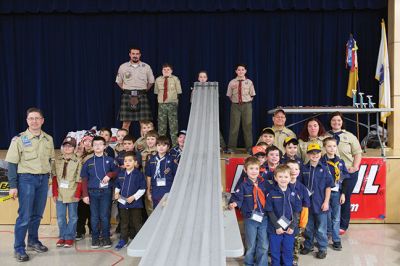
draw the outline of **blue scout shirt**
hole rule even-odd
[[[312,195],[310,197],[311,204],[310,205],[310,213],[317,214],[322,213],[321,207],[325,199],[325,192],[326,188],[330,188],[334,186],[333,180],[329,170],[328,166],[320,161],[319,161],[316,167],[311,166],[310,161],[304,166],[304,170],[302,174],[302,179],[301,181]]]
[[[246,176],[243,181],[232,194],[230,201],[230,203],[235,202],[240,210],[243,217],[247,219],[251,217],[254,209],[254,202],[253,189],[254,185],[252,181]],[[258,176],[257,180],[259,189],[260,188],[263,192],[266,196],[265,185],[266,180],[260,176]],[[258,202],[258,206],[257,211],[264,213],[263,209],[260,202]]]
[[[169,192],[172,186],[177,167],[177,165],[171,156],[167,154],[161,159],[158,154],[155,155],[150,157],[149,161],[146,163],[145,170],[145,175],[151,177],[151,193],[153,198],[160,200],[164,195],[164,194]],[[157,166],[159,162],[159,168]]]
[[[265,212],[273,212],[278,220],[283,216],[291,222],[294,216],[294,213],[300,213],[302,208],[300,198],[294,187],[289,184],[286,191],[282,191],[278,185],[275,185],[268,195],[266,199],[266,203]],[[268,231],[270,233],[276,233],[276,230],[272,220],[269,220]]]
[[[110,157],[115,158],[115,152],[113,148],[109,146],[107,146],[104,151],[106,155]]]
[[[302,207],[306,207],[309,208],[310,206],[310,197],[309,197],[307,189],[300,181],[296,180],[297,181],[293,184],[289,184],[292,186],[299,196],[302,204]]]
[[[326,163],[331,174],[334,185],[332,189],[332,191],[340,192],[338,191],[342,189],[342,183],[344,179],[349,178],[350,178],[350,174],[349,174],[345,165],[344,161],[337,156],[335,154],[335,157],[331,159],[328,158],[326,154],[322,157],[321,162]],[[336,164],[340,172],[340,178],[338,182],[335,181],[335,167],[327,162],[330,161],[334,164]]]
[[[146,190],[146,183],[144,175],[138,169],[134,169],[129,175],[126,170],[120,170],[115,186],[120,190],[119,194],[125,198],[127,198],[135,194],[139,190]],[[143,201],[140,197],[138,200],[135,200],[131,203],[126,202],[125,206],[124,204],[118,203],[120,208],[144,208]]]
[[[179,164],[180,159],[181,157],[182,151],[179,146],[178,144],[177,146],[176,146],[170,150],[169,154],[172,156],[175,161],[175,163]]]
[[[112,172],[118,172],[118,167],[115,162],[113,158],[104,155],[99,157],[94,155],[86,161],[83,166],[81,172],[81,178],[87,178],[88,186],[89,190],[91,188],[99,189],[100,187],[101,180],[105,177],[107,173]],[[111,183],[106,187],[103,189],[111,188]]]

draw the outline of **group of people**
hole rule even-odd
[[[69,248],[76,241],[85,238],[87,225],[92,236],[91,248],[110,248],[112,244],[110,237],[110,220],[112,203],[117,201],[120,239],[114,248],[121,249],[137,234],[147,217],[171,188],[184,145],[186,132],[178,128],[178,96],[182,91],[179,79],[172,74],[174,68],[169,64],[162,65],[162,75],[155,80],[150,66],[140,61],[140,48],[131,48],[129,54],[131,61],[121,65],[118,71],[116,82],[122,90],[120,116],[122,127],[117,133],[117,146],[110,146],[111,130],[103,127],[98,133],[89,131],[78,144],[75,138],[68,136],[62,143],[60,156],[55,156],[53,138],[41,130],[45,118],[39,108],[30,108],[27,112],[28,129],[13,138],[6,156],[10,189],[10,195],[14,198],[19,197],[18,217],[15,226],[14,253],[17,261],[28,261],[29,257],[25,250],[45,252],[49,249],[39,241],[38,228],[45,208],[49,181],[56,206],[60,236],[55,246]],[[239,128],[241,122],[245,140],[245,146],[252,155],[245,161],[245,171],[231,198],[230,208],[239,207],[244,218],[246,250],[245,264],[266,265],[269,245],[273,265],[289,265],[293,259],[294,238],[305,228],[305,240],[302,255],[311,252],[315,235],[318,243],[318,259],[326,256],[328,241],[327,235],[331,234],[334,249],[341,250],[340,235],[348,229],[350,217],[350,197],[356,182],[361,156],[361,147],[356,137],[344,129],[344,119],[340,113],[332,114],[330,122],[331,130],[327,131],[316,117],[308,120],[298,138],[291,130],[285,127],[286,117],[284,110],[277,110],[273,117],[273,126],[262,131],[256,146],[252,147],[252,101],[255,94],[253,83],[246,76],[246,66],[240,63],[236,68],[236,77],[228,85],[227,95],[231,101],[231,124],[228,147],[225,152],[231,153],[236,148]],[[155,130],[146,93],[154,84],[154,93],[158,95],[158,131]],[[140,121],[140,137],[136,140],[129,132],[131,121]],[[207,72],[201,71],[198,76],[198,82],[207,82]],[[24,240],[28,231],[27,246]],[[301,245],[297,236],[296,246]],[[169,138],[166,132],[169,124]]]
[[[299,253],[305,255],[311,253],[314,249],[314,240],[318,250],[316,257],[323,260],[327,254],[329,237],[332,241],[332,248],[338,251],[342,249],[341,237],[349,227],[350,215],[350,203],[351,195],[358,178],[358,171],[361,160],[362,149],[358,140],[354,135],[344,129],[344,119],[341,113],[337,112],[331,114],[330,121],[331,130],[327,131],[317,118],[312,118],[307,121],[298,137],[289,129],[285,127],[286,116],[284,110],[278,109],[274,114],[272,127],[263,129],[256,145],[252,148],[250,157],[246,158],[244,165],[244,170],[231,196],[229,208],[239,208],[244,219],[246,251],[244,263],[248,265],[268,265],[268,249],[271,254],[272,265],[297,265]],[[301,241],[302,234],[306,240]]]

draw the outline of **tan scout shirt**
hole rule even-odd
[[[344,161],[347,168],[353,166],[354,156],[355,155],[360,154],[362,153],[362,149],[360,144],[356,136],[350,132],[343,130],[342,129],[343,133],[339,135],[340,139],[340,141],[338,147],[338,154],[340,158]]]
[[[291,130],[289,128],[285,127],[281,130],[279,130],[273,126],[272,127],[273,131],[274,129],[275,136],[274,141],[274,145],[278,147],[283,153],[285,153],[285,149],[283,145],[284,140],[288,137],[291,137],[296,138],[296,134]]]
[[[299,139],[298,152],[299,157],[301,157],[305,165],[306,164],[309,162],[309,159],[307,155],[307,148],[310,143],[315,143],[315,142],[319,144],[321,148],[322,152],[321,156],[323,156],[326,152],[323,146],[323,138],[324,140],[327,136],[325,134],[324,136],[320,136],[315,139],[304,142],[303,140]]]
[[[61,155],[56,159],[55,164],[55,175],[57,176],[58,190],[58,200],[64,203],[68,203],[80,201],[74,197],[78,184],[81,180],[80,174],[82,165],[80,159],[74,154],[69,161],[65,173],[64,172],[64,164],[67,160]],[[68,183],[68,188],[64,187],[66,185],[61,185],[63,181]],[[64,173],[65,177],[63,179]]]
[[[168,88],[167,90],[168,96],[165,102],[163,101],[164,89],[164,84],[165,78],[162,76],[160,76],[156,79],[154,89],[154,93],[158,95],[157,100],[158,98],[158,103],[177,103],[178,101],[178,94],[182,94],[181,85],[179,78],[173,75],[171,75],[168,79]]]
[[[42,130],[40,135],[36,137],[27,129],[26,131],[21,133],[12,139],[11,143],[6,156],[6,161],[11,163],[18,164],[17,173],[22,174],[22,173],[35,174],[51,174],[55,156],[53,138]]]
[[[157,151],[156,147],[150,148],[146,147],[141,153],[142,159],[142,163],[143,169],[144,171],[147,162],[150,158],[150,155],[154,155],[158,152]]]
[[[242,102],[251,102],[253,97],[256,95],[253,83],[250,79],[246,79],[242,81]],[[239,103],[238,91],[239,85],[239,81],[236,77],[235,79],[231,80],[228,85],[227,93],[226,95],[231,98],[232,103]]]
[[[134,64],[129,61],[123,64],[119,68],[118,73],[116,77],[116,83],[122,83],[122,88],[129,90],[146,90],[149,83],[151,84],[154,83],[154,76],[151,67],[147,64],[143,62],[139,62],[138,64]]]

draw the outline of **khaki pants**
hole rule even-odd
[[[231,103],[230,122],[230,126],[229,139],[228,148],[237,148],[237,142],[240,124],[242,122],[242,129],[244,137],[245,146],[247,150],[252,147],[253,136],[252,135],[252,102],[243,103],[243,104]]]

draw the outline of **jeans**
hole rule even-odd
[[[290,235],[285,233],[280,235],[278,235],[274,233],[273,233],[269,235],[270,240],[271,262],[272,266],[279,266],[283,265],[288,266],[292,266],[293,264],[293,257],[294,243],[295,237],[294,233]],[[281,260],[282,257],[282,262]]]
[[[322,212],[324,213],[316,214],[310,213],[309,216],[308,221],[305,232],[305,237],[304,248],[312,250],[314,246],[314,237],[316,238],[318,246],[319,251],[326,251],[327,249],[328,244],[327,231],[327,221],[328,213],[326,212]]]
[[[339,233],[340,225],[340,209],[341,211],[340,202],[340,197],[341,193],[332,191],[331,193],[329,210],[328,217],[328,231],[332,236],[332,241],[335,242],[339,242],[341,241]]]
[[[28,233],[28,244],[35,244],[39,242],[38,235],[38,230],[46,204],[48,188],[48,174],[41,175],[25,174],[19,174],[18,177],[18,187],[17,185],[19,201],[18,217],[16,221],[14,233],[15,239],[14,247],[15,251],[20,251],[25,249],[25,239],[27,231]]]
[[[92,239],[94,240],[98,240],[100,236],[100,232],[102,237],[106,239],[110,238],[110,218],[111,196],[111,188],[105,189],[89,189],[89,196],[91,217]],[[100,221],[101,223],[101,229],[99,229]]]
[[[342,182],[347,184],[347,186],[345,196],[346,198],[345,203],[341,205],[341,209],[340,228],[346,230],[347,230],[349,226],[350,221],[351,203],[350,201],[352,193],[357,182],[358,178],[358,170],[357,172],[350,174],[350,178],[342,180],[344,181]]]
[[[77,212],[78,202],[64,203],[60,201],[57,200],[56,205],[57,216],[57,220],[59,228],[59,238],[65,240],[73,240],[75,239],[75,235],[78,217],[77,216]],[[68,222],[67,224],[66,216],[67,208],[68,210]]]
[[[263,266],[268,265],[268,245],[269,247],[267,231],[268,220],[267,216],[264,215],[262,223],[260,223],[249,218],[244,220],[245,237],[246,245],[246,251],[244,261],[244,265],[256,265]]]

